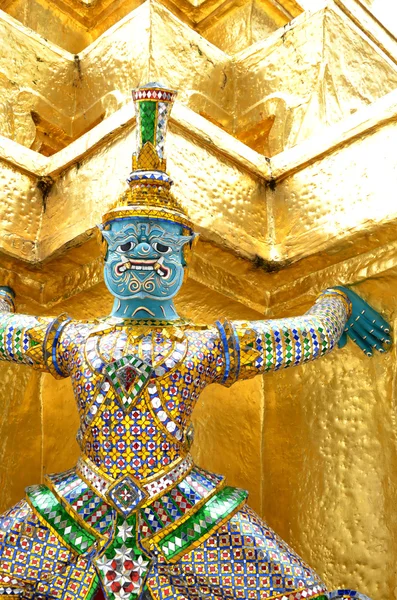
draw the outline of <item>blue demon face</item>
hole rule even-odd
[[[104,278],[107,286],[112,295],[121,300],[144,299],[162,301],[171,299],[177,294],[183,282],[185,262],[183,255],[184,244],[193,242],[194,235],[183,235],[184,230],[182,226],[175,223],[134,217],[117,220],[110,223],[110,229],[102,230],[102,234],[108,246],[104,270]]]

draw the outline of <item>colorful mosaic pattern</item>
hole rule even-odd
[[[55,530],[67,546],[80,554],[85,552],[94,546],[96,540],[95,536],[91,534],[80,525],[66,511],[64,507],[44,484],[27,488],[27,497],[32,506],[51,529]]]
[[[81,475],[84,480],[88,482],[89,486],[102,497],[106,495],[107,491],[111,486],[112,482],[109,478],[105,478],[99,471],[92,463],[88,458],[80,457],[77,464],[76,469],[76,473]]]
[[[116,534],[111,544],[102,555],[93,560],[100,573],[103,586],[106,591],[107,599],[112,600],[124,599],[127,600],[135,600],[140,596],[151,562],[148,558],[138,546],[136,539],[136,516],[135,514],[125,520],[121,517],[118,518],[116,529]]]
[[[150,538],[154,536],[158,539],[168,531],[171,526],[175,527],[179,521],[194,513],[196,509],[205,501],[210,499],[222,486],[225,477],[213,475],[195,467],[186,477],[165,493],[149,504],[140,509],[139,515],[140,519],[139,532],[141,538]]]
[[[147,489],[139,487],[128,475],[108,486],[104,494],[98,495],[80,476],[75,468],[64,473],[46,476],[48,491],[42,486],[33,489],[43,503],[42,494],[46,500],[50,498],[53,504],[52,494],[66,510],[81,526],[97,536],[110,536],[115,517],[113,506],[125,519],[142,504],[145,504],[140,510],[140,537],[145,538],[150,537],[192,513],[193,509],[215,494],[223,485],[224,478],[195,467],[186,471],[186,466],[192,463],[187,459],[170,471],[169,487],[163,489],[160,483],[164,481],[164,476],[159,478],[160,486],[156,486],[156,482],[152,481],[148,484],[152,490],[154,498],[150,499]],[[172,472],[176,476],[184,472],[181,467],[185,470],[185,477],[172,480]],[[54,529],[62,536],[63,531],[58,529],[58,523],[53,523]],[[30,488],[28,494],[33,493]]]
[[[44,598],[64,600],[75,600],[80,599],[91,600],[97,590],[99,583],[98,576],[93,566],[82,557],[78,557],[73,551],[64,546],[58,536],[40,520],[26,501],[22,501],[0,517],[0,595],[11,596],[21,596],[25,598]]]
[[[6,360],[28,365],[36,369],[51,372],[56,378],[68,376],[62,369],[62,360],[58,360],[57,350],[59,337],[63,328],[70,319],[64,315],[56,319],[30,316],[26,315],[14,315],[7,311],[0,316],[0,360]],[[8,306],[11,311],[12,307],[4,297],[0,297],[4,309]]]
[[[55,577],[49,582],[39,582],[36,588],[34,598],[41,599],[78,600],[93,600],[100,584],[98,576],[95,569],[92,564],[80,556],[74,563],[70,565],[61,573]]]
[[[147,584],[155,600],[181,600],[197,598],[211,598],[211,600],[261,600],[286,598],[295,600],[307,598],[327,598],[325,587],[319,579],[301,559],[249,508],[245,506],[238,513],[220,527],[198,547],[183,556],[175,563],[167,563],[163,557],[154,564],[148,577]]]
[[[39,581],[47,581],[55,575],[60,574],[74,558],[73,552],[62,545],[58,537],[39,521],[36,515],[26,501],[22,501],[0,517],[0,585],[5,584],[8,588],[22,585],[32,587]]]
[[[190,454],[188,456],[180,461],[171,469],[163,475],[155,479],[144,484],[144,487],[150,497],[156,496],[162,493],[168,488],[172,487],[181,479],[190,472],[193,466],[193,460]]]
[[[151,366],[138,358],[131,356],[125,356],[105,366],[105,371],[116,393],[116,397],[120,401],[120,405],[125,411],[129,411],[133,406],[135,398],[137,398],[148,382],[152,374],[152,370]]]
[[[301,317],[274,320],[251,322],[235,321],[217,322],[223,346],[225,358],[225,366],[222,374],[221,381],[224,385],[232,385],[236,380],[249,378],[263,372],[274,371],[292,366],[296,366],[324,355],[332,350],[342,334],[348,315],[346,301],[335,295],[325,294],[316,305]]]
[[[109,491],[107,495],[108,499],[115,506],[116,510],[126,518],[145,500],[147,496],[143,490],[128,476],[127,476],[116,482],[116,483]]]
[[[109,535],[112,529],[114,518],[114,509],[92,490],[85,481],[80,478],[75,469],[72,469],[64,473],[46,476],[46,480],[49,484],[49,488],[53,491],[56,497],[66,509],[68,513],[73,515],[76,520],[95,534],[103,536]]]
[[[132,92],[135,105],[135,112],[137,120],[137,153],[138,155],[145,143],[149,142],[155,147],[158,157],[164,158],[164,146],[168,120],[171,110],[171,106],[177,93],[173,90],[165,89],[161,84],[149,84],[147,89],[142,87]]]
[[[209,383],[214,370],[202,367],[206,364],[205,352],[207,344],[214,349],[214,342],[208,340],[217,335],[215,330],[202,333],[202,338],[192,331],[192,343],[190,349],[193,359],[187,360],[189,345],[184,329],[171,327],[155,329],[151,327],[147,336],[142,326],[128,329],[116,325],[88,335],[84,357],[76,357],[81,366],[88,363],[89,369],[78,369],[76,374],[80,380],[76,392],[99,390],[94,397],[90,397],[90,406],[84,400],[80,442],[86,454],[105,476],[117,479],[129,473],[138,479],[149,477],[159,468],[163,469],[183,456],[184,431],[188,426],[192,408],[191,401],[195,402],[202,388]],[[138,355],[141,360],[152,364],[153,376],[128,414],[118,405],[114,389],[103,376],[105,365],[121,358],[123,351],[130,356]],[[198,364],[194,357],[196,349],[203,355],[202,364]],[[214,363],[213,356],[208,356],[209,363]],[[90,380],[84,382],[86,373]],[[67,336],[69,326],[65,332]]]
[[[162,553],[169,561],[184,553],[194,544],[201,540],[207,534],[215,528],[223,519],[228,518],[230,514],[246,500],[248,493],[243,490],[227,487],[217,494],[206,503],[187,521],[183,523],[175,530],[163,538],[158,544]]]

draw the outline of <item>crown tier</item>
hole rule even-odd
[[[137,151],[133,154],[132,165],[133,170],[127,180],[130,189],[121,195],[113,209],[105,215],[102,222],[106,223],[112,220],[129,217],[146,217],[169,220],[179,223],[184,227],[194,228],[187,215],[171,193],[170,189],[173,182],[166,172],[166,162],[164,148],[169,117],[177,92],[166,88],[161,83],[150,83],[136,89],[132,93],[135,106],[137,141]]]

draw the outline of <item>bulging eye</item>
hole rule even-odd
[[[131,242],[127,242],[118,246],[117,249],[118,252],[122,252],[124,253],[129,251],[133,249],[134,247],[134,243],[130,241]]]
[[[159,242],[155,242],[153,245],[154,250],[160,253],[160,254],[164,254],[169,253],[172,249],[170,246],[163,244]]]

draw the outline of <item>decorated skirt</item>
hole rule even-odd
[[[70,551],[89,561],[94,565],[109,598],[125,598],[132,600],[139,597],[153,562],[160,558],[168,563],[176,562],[180,557],[199,545],[232,516],[246,501],[247,491],[225,486],[224,478],[206,471],[194,465],[191,457],[187,456],[156,477],[139,482],[128,475],[116,481],[102,475],[89,459],[80,459],[76,467],[63,473],[47,476],[43,485],[33,486],[27,489],[27,501],[40,522],[52,531]]]

